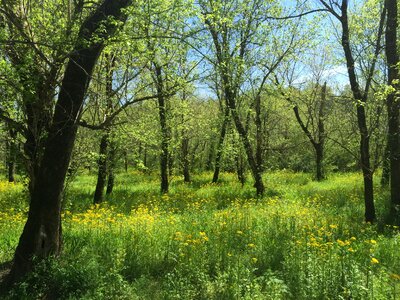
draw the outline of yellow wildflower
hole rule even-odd
[[[379,264],[379,260],[378,260],[374,257],[371,258],[371,263],[374,264]]]

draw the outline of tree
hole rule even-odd
[[[132,2],[128,0],[115,1],[106,0],[100,3],[80,27],[78,37],[65,70],[58,97],[45,145],[43,155],[32,194],[27,221],[17,246],[11,271],[9,277],[10,282],[16,282],[33,268],[33,257],[42,258],[60,254],[61,248],[61,196],[71,154],[74,143],[81,110],[87,88],[90,82],[90,78],[97,60],[104,47],[106,39],[111,36],[126,18],[122,11]]]
[[[213,62],[216,67],[221,84],[222,96],[225,105],[224,116],[219,143],[221,145],[223,141],[228,120],[227,117],[228,113],[232,116],[232,120],[240,137],[244,147],[255,183],[256,191],[257,195],[262,196],[265,188],[263,183],[261,166],[257,164],[254,150],[238,110],[238,94],[242,83],[247,60],[250,50],[250,45],[257,29],[260,29],[263,19],[262,15],[266,12],[270,4],[263,1],[235,1],[231,3],[228,1],[200,1],[199,3],[203,19],[212,39],[216,60]],[[217,154],[217,160],[219,156],[220,147],[218,147]],[[218,162],[215,166],[219,167]]]
[[[312,127],[314,124],[314,115],[312,109],[307,116],[307,123],[304,123],[302,118],[299,112],[299,108],[296,104],[293,109],[296,119],[304,133],[305,133],[312,145],[315,151],[316,167],[316,177],[317,181],[322,181],[325,177],[323,165],[324,154],[325,136],[325,127],[324,123],[327,88],[326,81],[322,87],[317,84],[317,90],[321,90],[320,92],[319,101],[315,101],[317,105],[317,107],[315,110],[316,115],[316,120],[315,128],[311,128],[313,132],[310,131],[309,126],[310,122]],[[311,122],[308,121],[311,119]]]
[[[366,106],[375,70],[376,62],[381,49],[381,40],[383,33],[385,14],[384,8],[378,25],[372,61],[367,74],[364,88],[361,88],[356,69],[356,62],[353,54],[352,45],[350,37],[350,30],[348,12],[348,0],[342,0],[340,5],[329,2],[329,4],[324,0],[318,0],[340,23],[341,29],[341,44],[345,57],[349,80],[353,96],[356,102],[357,114],[357,120],[360,136],[360,159],[364,182],[365,222],[373,222],[376,218],[373,189],[373,170],[371,166],[370,155],[370,132],[368,128],[367,119]]]
[[[386,43],[385,50],[388,68],[388,80],[389,92],[387,96],[388,130],[388,148],[390,164],[390,184],[391,206],[391,214],[392,222],[399,223],[400,221],[399,215],[400,203],[400,126],[399,113],[400,105],[399,101],[400,97],[400,88],[399,55],[397,29],[398,29],[398,5],[397,0],[386,0],[387,18],[386,25]]]

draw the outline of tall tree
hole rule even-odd
[[[221,82],[222,98],[235,126],[244,146],[251,172],[254,179],[257,195],[263,195],[264,191],[264,186],[261,167],[257,163],[254,150],[238,110],[238,99],[239,90],[243,82],[244,71],[246,62],[248,58],[250,45],[257,29],[260,29],[263,19],[262,15],[265,13],[270,4],[263,1],[254,0],[256,1],[200,1],[199,3],[203,19],[207,29],[211,36],[216,59],[214,63]],[[220,141],[224,139],[223,138],[227,113],[225,109]]]
[[[59,254],[61,250],[61,196],[71,154],[74,143],[81,110],[87,88],[96,62],[105,45],[105,40],[115,32],[120,22],[114,21],[124,21],[126,17],[121,10],[132,2],[128,0],[115,1],[105,0],[95,7],[93,13],[86,19],[80,27],[78,37],[64,72],[59,94],[52,119],[41,162],[32,194],[27,221],[17,246],[11,271],[9,277],[10,282],[17,281],[33,268],[33,257],[42,258]]]
[[[360,159],[364,182],[365,222],[373,222],[376,217],[373,188],[373,170],[371,166],[370,153],[370,132],[368,127],[366,107],[378,57],[381,50],[381,41],[383,33],[385,16],[385,7],[383,10],[377,29],[376,39],[374,47],[373,58],[366,76],[365,84],[364,88],[361,87],[359,77],[358,79],[356,68],[356,62],[353,54],[350,30],[348,10],[348,0],[342,0],[340,6],[338,3],[332,4],[332,1],[318,0],[340,23],[341,29],[341,45],[344,53],[351,90],[356,103],[358,128],[360,135]]]
[[[316,115],[316,125],[312,133],[308,126],[309,122],[305,123],[304,122],[300,114],[298,105],[294,105],[293,109],[295,116],[301,128],[311,143],[313,147],[315,152],[316,166],[316,177],[317,181],[322,181],[325,177],[323,163],[324,156],[325,134],[325,127],[324,123],[327,87],[326,82],[325,82],[321,89],[319,85],[317,85],[318,91],[320,88],[321,92],[319,97],[319,101],[315,101],[317,105],[317,109],[315,109]],[[307,115],[308,119],[313,118],[312,110],[308,110],[311,115]],[[314,121],[310,123],[314,126]]]
[[[391,214],[392,222],[400,223],[400,219],[400,163],[400,122],[399,118],[400,100],[400,83],[398,38],[397,34],[398,26],[398,0],[386,0],[387,15],[386,28],[386,43],[385,50],[388,68],[388,84],[390,88],[387,98],[388,126],[388,148],[390,163],[390,183],[391,205]]]

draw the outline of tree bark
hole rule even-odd
[[[236,109],[236,105],[235,101],[228,96],[227,98],[228,103],[235,126],[238,133],[242,141],[248,160],[254,181],[255,181],[254,186],[256,188],[256,192],[257,196],[262,196],[264,192],[265,188],[262,179],[262,173],[261,166],[258,165],[253,153],[254,153],[253,149],[249,140],[247,132],[244,127],[241,121]],[[228,94],[229,96],[229,91]]]
[[[245,162],[241,150],[239,150],[235,157],[236,163],[237,176],[239,181],[243,187],[246,181],[245,168]]]
[[[111,17],[123,20],[121,9],[129,5],[129,0],[114,1],[110,0],[104,0],[95,11],[82,25],[80,29],[77,42],[71,54],[70,59],[66,67],[48,136],[45,146],[43,156],[34,187],[27,220],[15,252],[13,265],[9,277],[9,283],[13,283],[19,280],[33,268],[33,257],[44,258],[54,255],[59,255],[61,248],[61,195],[76,135],[79,116],[89,82],[96,62],[104,46],[104,39],[112,35],[116,29],[114,24],[105,24],[104,21]],[[84,46],[99,29],[103,27],[101,39],[97,39],[89,45]]]
[[[162,68],[155,64],[154,65],[155,73],[156,77],[156,81],[158,96],[157,98],[158,102],[159,117],[161,133],[161,145],[160,162],[161,184],[161,193],[168,193],[169,187],[168,175],[169,147],[169,132],[167,122],[166,108],[165,97],[163,94],[164,90],[162,74]]]
[[[99,204],[103,202],[104,198],[104,188],[106,183],[107,175],[107,162],[109,138],[109,134],[105,133],[102,137],[101,139],[99,151],[98,166],[98,172],[96,188],[95,190],[93,202],[95,204]]]
[[[342,13],[341,19],[342,27],[342,39],[341,41],[345,56],[351,89],[357,106],[357,118],[360,135],[360,147],[361,165],[364,182],[365,222],[373,222],[376,217],[373,190],[373,172],[370,163],[370,138],[367,124],[365,106],[367,99],[367,93],[362,94],[357,78],[355,70],[355,63],[350,45],[350,39],[347,9],[347,0],[343,0],[341,9]]]
[[[386,43],[385,51],[387,60],[388,70],[388,85],[392,87],[393,89],[387,97],[388,125],[388,139],[390,168],[390,182],[391,204],[391,216],[392,222],[399,223],[400,221],[400,146],[399,98],[400,83],[398,82],[400,79],[398,67],[399,61],[399,57],[397,43],[398,9],[396,0],[386,0],[387,10]]]
[[[321,181],[325,178],[324,174],[323,165],[323,145],[320,143],[319,143],[314,146],[315,147],[316,157],[316,177],[317,181]]]

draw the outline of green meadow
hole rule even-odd
[[[219,184],[210,184],[212,173],[194,175],[192,183],[186,185],[180,177],[172,177],[169,195],[160,196],[158,177],[135,172],[118,174],[114,192],[102,205],[91,205],[96,176],[80,175],[68,182],[63,201],[63,248],[61,257],[40,262],[36,270],[5,295],[7,299],[234,299],[400,299],[400,236],[397,228],[379,224],[365,224],[363,216],[363,201],[361,175],[357,173],[331,174],[328,181],[314,182],[310,174],[281,171],[270,173],[264,177],[267,188],[264,198],[255,199],[251,182],[241,186],[234,174],[224,173]],[[26,188],[23,183],[11,184],[1,181],[0,189],[0,263],[4,269],[11,260],[25,221],[28,208]],[[380,220],[386,210],[387,192],[376,185],[376,205]]]

